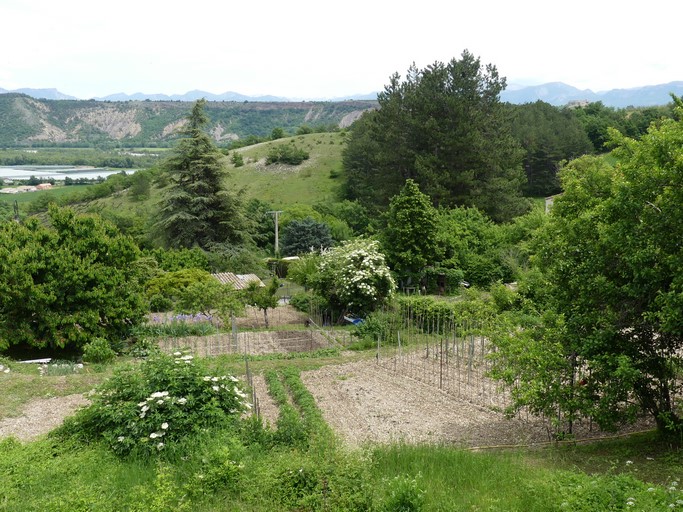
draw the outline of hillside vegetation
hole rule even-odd
[[[11,147],[50,145],[86,147],[92,146],[167,147],[177,138],[177,130],[183,123],[192,103],[165,101],[154,102],[148,101],[106,102],[91,100],[41,100],[18,94],[2,94],[0,98],[0,146]],[[365,110],[376,108],[377,103],[372,101],[346,101],[342,102],[304,102],[260,103],[214,102],[207,103],[206,111],[210,122],[207,130],[218,145],[226,145],[234,140],[248,136],[267,136],[276,126],[288,133],[294,133],[301,125],[346,127]]]

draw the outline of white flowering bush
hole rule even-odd
[[[362,238],[346,242],[341,246],[330,249],[322,254],[318,267],[318,274],[314,287],[317,292],[328,299],[333,307],[342,311],[364,315],[376,309],[384,303],[395,290],[396,286],[385,260],[384,256],[379,250],[379,242]]]
[[[171,355],[159,353],[137,365],[128,365],[117,370],[114,375],[92,393],[91,404],[66,421],[64,425],[57,431],[57,435],[74,436],[86,441],[103,440],[119,455],[133,454],[148,455],[163,451],[187,437],[213,426],[224,426],[237,419],[243,411],[251,407],[238,379],[231,375],[212,376],[202,361],[182,352],[176,352]]]

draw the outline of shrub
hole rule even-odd
[[[267,154],[266,163],[268,165],[275,163],[282,163],[292,165],[298,165],[309,158],[309,153],[303,149],[299,148],[293,144],[283,144],[272,147]]]
[[[96,338],[83,346],[83,361],[93,363],[108,363],[115,359],[116,353],[106,339],[102,338]]]
[[[250,406],[238,384],[238,379],[232,376],[209,376],[204,362],[196,360],[190,355],[176,352],[171,355],[159,353],[136,365],[127,365],[120,368],[94,392],[91,404],[67,420],[55,434],[90,441],[102,438],[116,454],[123,455],[136,453],[142,456],[150,456],[175,446],[189,436],[198,434],[209,426],[226,426]]]

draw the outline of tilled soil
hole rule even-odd
[[[507,418],[500,412],[459,399],[434,387],[378,366],[373,359],[328,366],[302,373],[302,379],[316,401],[329,425],[351,446],[359,446],[369,443],[388,443],[392,442],[449,444],[466,448],[480,448],[515,445],[532,445],[549,442],[546,424],[538,418]],[[60,424],[66,416],[73,414],[79,406],[87,404],[87,399],[81,394],[35,400],[26,405],[20,417],[0,419],[0,438],[14,436],[23,441],[30,441],[48,432]],[[264,420],[272,426],[277,422],[278,408],[268,394],[264,378],[254,373],[253,380],[259,412]],[[578,439],[595,438],[609,435],[590,428],[587,424],[577,424],[574,432]],[[641,421],[621,432],[642,430],[652,428],[651,422]]]

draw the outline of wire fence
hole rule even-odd
[[[409,328],[397,331],[383,341],[380,336],[377,342],[377,363],[387,369],[433,386],[448,394],[477,405],[498,410],[502,410],[511,404],[510,394],[501,383],[488,377],[492,364],[488,357],[491,351],[495,349],[486,336],[481,334],[482,328],[476,325],[460,325],[453,323],[446,326],[440,326],[436,332],[425,332],[421,329]]]

